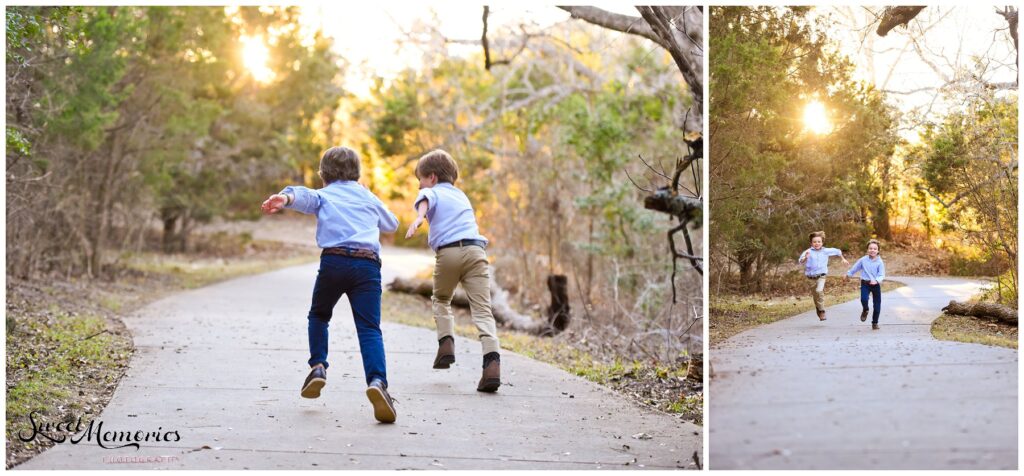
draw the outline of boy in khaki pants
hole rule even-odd
[[[828,248],[823,246],[825,234],[822,230],[809,234],[811,246],[800,255],[798,262],[805,265],[805,276],[814,282],[812,290],[812,296],[820,322],[826,320],[824,288],[828,271],[828,262],[830,256],[839,256],[845,266],[849,264],[848,260],[843,256],[842,251],[836,248]]]
[[[420,191],[414,203],[418,216],[409,228],[406,237],[411,238],[425,218],[429,223],[428,243],[436,254],[433,284],[432,307],[439,340],[439,348],[433,364],[434,369],[447,369],[455,361],[453,332],[454,320],[451,310],[451,301],[457,285],[461,283],[470,303],[472,318],[478,330],[483,350],[483,371],[477,390],[484,392],[495,392],[500,385],[500,348],[490,302],[489,269],[485,248],[488,242],[479,232],[472,206],[464,193],[453,185],[458,179],[458,168],[452,157],[444,150],[433,150],[419,159],[415,172],[418,179]]]

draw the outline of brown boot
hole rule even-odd
[[[482,376],[478,384],[477,390],[483,392],[495,392],[501,384],[500,377],[500,355],[496,352],[492,352],[484,355],[484,362]]]
[[[825,313],[825,311],[823,310],[818,310],[817,313],[818,316],[820,321],[822,321],[826,320]]]
[[[450,365],[455,362],[454,347],[454,340],[452,336],[446,336],[439,340],[439,346],[433,365],[433,369],[446,369],[450,368]]]

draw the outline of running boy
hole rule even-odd
[[[812,246],[800,255],[798,263],[805,263],[805,276],[816,282],[812,294],[818,317],[820,321],[825,321],[824,290],[826,276],[828,272],[827,268],[829,257],[834,256],[839,256],[845,265],[849,265],[849,263],[838,248],[823,248],[824,232],[819,230],[808,235]]]
[[[433,282],[432,306],[439,342],[439,348],[433,364],[433,369],[447,369],[455,361],[453,331],[454,319],[451,310],[451,302],[456,286],[461,283],[470,303],[472,318],[478,330],[483,350],[483,373],[476,390],[483,392],[495,392],[500,385],[500,349],[490,303],[489,268],[485,249],[488,242],[479,232],[473,209],[466,195],[454,185],[458,177],[458,168],[453,158],[444,150],[434,150],[421,157],[415,169],[420,191],[413,204],[418,216],[409,228],[406,237],[410,238],[425,219],[429,222],[428,243],[436,254]]]
[[[312,368],[301,389],[301,397],[318,398],[326,382],[328,346],[328,326],[335,306],[342,294],[347,294],[354,318],[367,385],[366,394],[374,409],[374,416],[379,422],[392,423],[397,419],[392,400],[387,391],[385,353],[380,325],[381,297],[380,249],[379,232],[396,232],[398,225],[397,219],[378,198],[357,182],[360,176],[360,159],[356,152],[346,147],[335,147],[326,151],[321,159],[318,173],[325,186],[315,190],[300,186],[287,186],[279,193],[270,196],[262,205],[263,213],[270,214],[286,208],[317,216],[316,244],[323,249],[318,274],[313,291],[311,308],[308,314],[308,334],[310,353],[308,364]]]
[[[879,255],[879,242],[874,239],[870,239],[867,246],[867,255],[860,258],[847,272],[847,277],[851,278],[860,271],[861,275],[860,299],[862,306],[861,322],[865,322],[869,310],[868,303],[869,293],[872,298],[872,330],[879,330],[879,319],[881,300],[881,284],[885,276],[885,269],[883,260]]]

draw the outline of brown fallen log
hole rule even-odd
[[[509,304],[509,294],[495,282],[492,271],[490,285],[492,314],[499,325],[518,331],[543,336],[553,336],[568,328],[571,318],[567,288],[567,278],[562,275],[553,275],[548,277],[547,283],[553,299],[548,309],[546,318],[534,318],[515,311]],[[399,278],[394,279],[387,287],[393,292],[418,295],[430,299],[433,292],[431,280]],[[452,306],[469,309],[469,299],[460,285],[453,294]]]
[[[969,303],[965,302],[950,301],[949,305],[941,309],[948,314],[955,315],[970,316],[1004,323],[1016,326],[1018,325],[1018,311],[1007,306],[995,303],[985,302]]]

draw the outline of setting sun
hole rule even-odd
[[[258,82],[264,83],[268,82],[274,78],[275,74],[267,65],[270,53],[261,36],[250,37],[244,35],[240,40],[243,46],[242,52],[244,65]]]
[[[805,128],[816,134],[826,134],[830,132],[832,128],[827,115],[824,105],[820,102],[816,100],[809,103],[805,109],[804,116]]]

